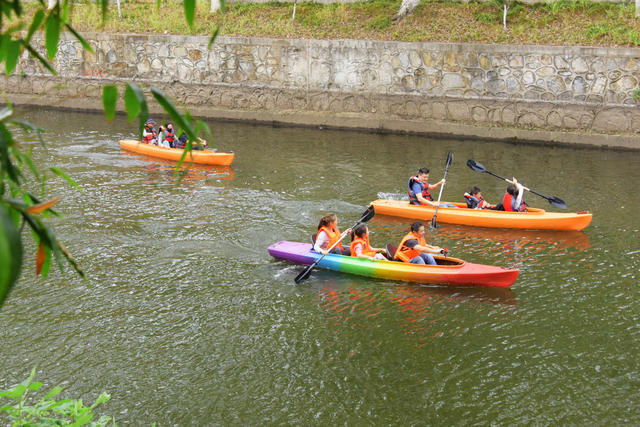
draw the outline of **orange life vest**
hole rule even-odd
[[[332,246],[336,242],[341,240],[341,234],[338,228],[329,228],[325,226],[323,226],[318,230],[318,234],[323,231],[327,234],[329,240],[328,245],[326,249],[329,250]],[[342,246],[338,244],[336,247],[342,248]]]
[[[375,256],[376,252],[371,248],[368,236],[360,237],[356,236],[352,242],[350,246],[351,256],[356,257],[355,247],[358,243],[362,245],[362,255],[371,256]]]
[[[418,240],[418,244],[422,246],[426,246],[426,242],[424,238],[416,233],[410,232],[404,237],[398,246],[395,257],[400,260],[408,263],[412,259],[421,254],[421,252],[415,249],[412,249],[406,246],[405,245],[406,241],[413,239]]]
[[[506,193],[503,199],[503,207],[505,211],[514,211],[513,207],[512,206],[512,202],[514,198],[511,194],[507,193]],[[521,204],[516,211],[517,212],[527,212],[526,203],[525,204],[522,200]]]

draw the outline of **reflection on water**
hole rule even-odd
[[[444,333],[442,329],[449,330],[451,323],[455,324],[455,309],[464,306],[469,307],[478,313],[489,309],[503,314],[515,313],[517,302],[514,292],[508,288],[456,288],[430,285],[381,283],[374,287],[366,286],[362,281],[336,280],[330,272],[323,272],[314,278],[313,288],[317,289],[319,305],[330,315],[330,324],[337,330],[344,328],[358,328],[375,329],[392,320],[404,335],[411,338],[407,341],[419,349]]]
[[[170,179],[178,178],[188,181],[215,180],[221,179],[226,180],[233,180],[235,176],[231,166],[208,165],[193,163],[187,161],[183,162],[180,169],[176,170],[178,162],[153,157],[144,155],[131,153],[122,149],[123,158],[138,158],[145,159],[149,163],[143,168],[155,176],[165,176]]]

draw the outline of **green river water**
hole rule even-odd
[[[640,153],[460,140],[211,122],[215,147],[237,153],[232,167],[193,167],[180,183],[173,172],[174,163],[122,152],[117,140],[136,137],[136,128],[120,116],[110,126],[101,115],[53,111],[25,112],[22,117],[46,129],[47,151],[33,141],[36,162],[62,168],[82,186],[82,193],[53,176],[48,182],[49,196],[62,198],[57,207],[64,217],[51,220],[55,230],[90,278],[86,284],[68,268],[62,275],[55,266],[46,281],[35,276],[35,250],[30,243],[24,272],[0,313],[0,389],[25,379],[34,365],[46,388],[62,384],[65,397],[80,397],[90,403],[104,390],[113,396],[99,413],[113,415],[119,425],[417,425],[555,424],[640,425],[640,316],[638,282],[640,262]],[[427,233],[428,242],[449,247],[451,255],[473,262],[521,268],[520,277],[510,289],[470,289],[386,281],[317,270],[300,286],[292,280],[303,268],[270,258],[266,247],[280,240],[308,241],[325,211],[337,212],[343,229],[354,223],[374,198],[405,199],[407,178],[421,166],[430,167],[432,182],[442,178],[447,151],[454,152],[442,200],[462,201],[464,191],[477,184],[491,203],[504,194],[505,182],[467,169],[466,159],[474,159],[500,175],[513,177],[541,193],[561,197],[572,211],[591,210],[594,222],[583,232],[548,232],[484,229],[442,224]],[[377,215],[369,224],[373,246],[398,243],[411,221]],[[543,199],[529,193],[524,197],[530,205],[555,210]]]

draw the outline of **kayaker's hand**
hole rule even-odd
[[[443,180],[442,178],[439,184],[441,185],[444,185],[446,182],[447,181],[443,178]]]

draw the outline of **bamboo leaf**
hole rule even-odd
[[[83,191],[74,180],[61,170],[59,168],[55,167],[51,167],[50,170],[67,181],[70,184],[77,189],[82,192]]]
[[[0,205],[0,308],[6,297],[18,278],[22,267],[22,246],[19,232],[10,216],[1,202]]]
[[[184,7],[185,17],[189,26],[189,27],[193,27],[194,16],[195,12],[196,1],[194,0],[184,0]]]
[[[93,53],[93,50],[91,46],[74,28],[68,24],[65,24],[65,26],[76,38],[81,44],[86,51]]]
[[[49,60],[53,60],[55,57],[57,52],[60,34],[60,22],[58,14],[54,10],[47,19],[45,33],[45,40],[46,48]]]
[[[56,71],[48,60],[45,58],[38,52],[29,44],[25,44],[25,48],[28,50],[32,57],[36,58],[38,61],[54,75],[58,75]]]
[[[136,117],[139,113],[140,117],[139,124],[139,139],[142,139],[142,135],[144,127],[144,124],[148,117],[148,109],[146,101],[144,95],[142,91],[138,85],[134,83],[128,83],[127,88],[133,93],[139,104],[140,109],[138,113],[132,117]],[[128,113],[130,118],[131,118],[131,114]]]
[[[26,42],[29,43],[33,35],[40,27],[45,17],[45,12],[41,9],[40,9],[35,13],[30,26],[29,27],[27,35],[25,39]]]
[[[54,206],[59,200],[59,198],[55,198],[47,202],[41,203],[37,205],[32,206],[27,209],[27,213],[32,214],[38,214]]]
[[[218,35],[220,30],[220,26],[217,26],[210,39],[208,45],[208,49],[211,49],[211,47],[214,43]]]
[[[114,119],[116,111],[116,106],[118,95],[118,91],[116,85],[107,85],[103,87],[103,103],[104,113],[109,123]]]
[[[20,41],[14,40],[10,40],[8,43],[5,61],[5,69],[7,77],[14,71],[17,64],[20,53],[20,49],[21,45]]]
[[[197,135],[190,123],[178,111],[173,103],[164,92],[156,88],[151,88],[152,94],[156,100],[171,117],[176,125],[188,134],[190,141],[194,141],[197,140]],[[190,117],[188,111],[184,116]]]
[[[137,117],[141,110],[141,104],[136,93],[132,88],[132,84],[128,84],[125,90],[124,99],[125,105],[125,109],[129,118],[129,122],[131,122]]]

